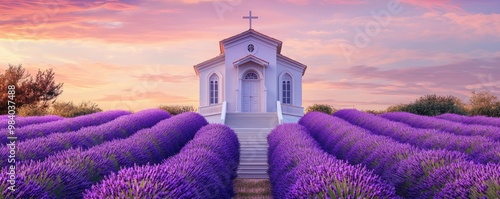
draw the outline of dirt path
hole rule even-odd
[[[236,194],[235,199],[272,199],[271,192],[271,187],[270,183],[268,179],[238,179],[234,180],[234,186]]]

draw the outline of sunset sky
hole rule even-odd
[[[384,109],[391,105],[410,102],[425,94],[454,95],[467,102],[473,90],[488,90],[500,96],[500,3],[496,0],[284,0],[253,1],[247,0],[222,1],[200,0],[153,0],[149,1],[129,0],[74,1],[68,0],[0,0],[0,61],[2,72],[10,64],[16,65],[21,64],[33,73],[40,69],[53,68],[56,74],[56,81],[64,83],[63,93],[57,100],[79,102],[83,100],[96,102],[105,110],[116,109],[137,110],[171,104],[198,105],[198,80],[192,66],[219,55],[218,41],[248,30],[248,21],[241,19],[250,11],[260,19],[253,21],[253,28],[262,33],[283,41],[283,54],[308,66],[303,79],[303,107],[318,103],[327,103],[337,108]]]

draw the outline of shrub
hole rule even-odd
[[[328,114],[333,114],[335,111],[333,107],[327,104],[315,104],[306,108],[306,113],[315,111],[318,112],[322,112]]]
[[[50,114],[57,115],[64,117],[76,117],[78,116],[90,114],[103,111],[99,108],[97,104],[89,101],[83,101],[78,105],[74,105],[73,102],[56,102],[49,108]]]
[[[470,98],[469,105],[469,115],[476,116],[476,115],[480,115],[494,117],[500,117],[500,102],[498,99],[498,97],[487,91],[483,91],[481,92],[472,92],[472,97]]]
[[[386,113],[386,111],[382,110],[363,110],[364,112],[376,115],[378,115]]]
[[[17,115],[20,116],[41,116],[46,115],[48,114],[48,110],[47,108],[35,105],[24,105],[17,109]]]
[[[168,112],[168,113],[172,115],[177,115],[186,112],[195,112],[196,110],[193,106],[183,105],[162,105],[158,107],[164,110]]]
[[[409,104],[403,105],[399,105],[393,106],[388,108],[387,112],[407,112],[420,115],[433,116],[440,115],[446,113],[452,113],[456,114],[465,115],[466,113],[465,107],[461,100],[454,96],[439,96],[434,94],[432,95],[428,95],[421,97],[414,102]]]

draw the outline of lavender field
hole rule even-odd
[[[447,114],[435,117],[427,117],[403,113],[388,113],[378,116],[355,110],[341,110],[332,115],[316,112],[307,113],[297,124],[282,124],[273,129],[268,136],[268,172],[273,198],[500,198],[500,118],[469,117]],[[237,172],[240,159],[240,144],[234,130],[222,124],[209,124],[200,114],[189,112],[173,116],[161,109],[150,109],[133,113],[122,111],[110,111],[72,118],[63,118],[52,116],[17,118],[20,124],[16,131],[19,138],[16,148],[16,163],[11,163],[1,158],[0,198],[185,198],[231,198],[235,196],[233,181],[237,178]],[[4,141],[0,150],[3,155],[11,153]]]

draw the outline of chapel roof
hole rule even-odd
[[[250,29],[241,33],[225,39],[220,41],[219,43],[220,47],[220,54],[224,54],[224,46],[239,40],[242,38],[252,36],[252,35],[271,43],[276,45],[277,54],[281,54],[282,43],[283,42],[279,40],[254,30],[255,29]]]

